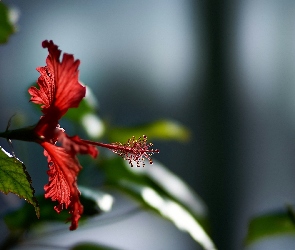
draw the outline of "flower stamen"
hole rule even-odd
[[[131,139],[128,139],[127,143],[115,142],[116,143],[107,144],[99,142],[94,142],[86,140],[83,140],[86,142],[90,144],[110,149],[110,150],[123,158],[123,159],[128,161],[131,166],[132,167],[133,167],[133,163],[135,160],[137,167],[140,167],[141,162],[144,168],[145,164],[144,160],[147,159],[151,165],[153,162],[151,156],[155,153],[159,153],[159,149],[152,149],[153,144],[151,143],[147,143],[147,137],[148,136],[144,135],[143,136],[136,139],[134,135]]]

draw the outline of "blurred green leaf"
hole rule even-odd
[[[111,210],[114,201],[112,196],[111,195],[97,189],[94,189],[82,186],[78,186],[81,193],[82,203],[84,206],[84,212],[86,212],[86,215],[91,215],[90,213],[91,209],[95,209],[96,211],[98,207],[100,211],[107,212]],[[88,202],[92,201],[92,206],[88,206],[86,203],[88,200]]]
[[[9,12],[8,8],[3,4],[5,3],[0,2],[0,43],[5,43],[7,42],[10,35],[14,33],[15,30],[14,26],[9,19]]]
[[[245,241],[245,245],[249,245],[265,238],[269,237],[286,235],[287,234],[295,236],[295,219],[294,212],[289,208],[284,211],[270,213],[255,217],[249,223],[247,235]]]
[[[94,243],[80,243],[71,248],[71,250],[117,250],[114,248],[112,248],[104,246]]]
[[[86,96],[84,97],[80,103],[78,108],[73,108],[68,110],[64,117],[69,120],[73,122],[82,126],[86,132],[88,136],[92,139],[96,139],[100,138],[103,134],[105,129],[105,125],[104,124],[97,114],[98,104],[96,103],[98,103],[95,97],[92,92],[91,88],[87,87]]]
[[[147,135],[150,140],[156,139],[163,140],[175,140],[184,142],[189,140],[190,135],[190,131],[186,127],[182,125],[178,122],[170,120],[159,120],[151,123],[130,127],[113,127],[110,125],[108,125],[108,130],[105,131],[105,123],[101,120],[97,114],[98,106],[98,102],[92,92],[91,88],[87,86],[87,90],[85,98],[82,99],[78,108],[70,109],[68,111],[64,117],[69,120],[73,122],[82,126],[88,135],[92,139],[98,139],[105,133],[111,142],[122,142],[126,141],[134,136],[137,138],[143,135]]]
[[[0,147],[0,189],[3,193],[8,194],[9,192],[13,193],[26,200],[26,201],[34,206],[37,217],[39,217],[39,208],[38,203],[34,195],[34,190],[31,184],[31,178],[27,172],[24,164],[16,158],[9,155],[5,150]]]
[[[31,207],[26,204],[19,209],[8,214],[4,218],[5,222],[7,226],[11,231],[24,230],[29,228],[37,223],[51,221],[60,221],[65,222],[69,217],[69,213],[65,210],[58,214],[53,208],[55,204],[49,199],[45,199],[43,195],[37,197],[40,205],[41,215],[39,220],[33,216],[32,212]],[[80,200],[84,207],[83,215],[81,218],[82,220],[90,216],[97,215],[103,211],[107,211],[111,208],[113,200],[111,196],[103,192],[97,190],[91,189],[84,187],[79,187],[81,194]]]
[[[212,241],[205,230],[206,224],[206,208],[202,200],[180,179],[159,163],[155,162],[152,166],[140,167],[142,168],[134,167],[132,168],[127,162],[119,158],[113,158],[103,162],[100,166],[103,170],[106,176],[106,184],[114,187],[130,195],[136,199],[145,207],[153,210],[163,217],[173,222],[179,229],[187,232],[205,249],[215,249],[214,243]]]
[[[190,136],[190,132],[186,127],[175,121],[169,120],[159,120],[148,124],[140,125],[132,127],[123,127],[111,128],[106,132],[111,141],[118,141],[116,142],[126,141],[133,136],[138,137],[143,135],[147,135],[150,140],[158,139],[163,140],[172,140],[183,141],[183,142],[188,140]]]

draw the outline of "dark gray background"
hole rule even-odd
[[[249,217],[293,203],[295,183],[294,130],[295,126],[295,74],[295,42],[295,3],[291,1],[222,1],[222,4],[211,1],[22,1],[3,1],[20,13],[18,24],[19,31],[9,39],[9,43],[0,47],[0,97],[1,112],[0,129],[4,130],[10,117],[16,113],[23,118],[23,124],[30,125],[38,120],[38,113],[34,112],[28,100],[27,87],[39,77],[35,67],[45,65],[47,51],[41,48],[41,42],[45,39],[52,39],[65,52],[72,53],[81,60],[80,79],[92,88],[100,104],[100,114],[116,125],[130,125],[166,117],[180,121],[192,130],[191,141],[187,144],[171,142],[157,144],[162,153],[155,157],[189,183],[208,205],[211,217],[213,237],[219,249],[241,249]],[[117,239],[118,246],[125,241],[124,249],[139,248],[129,245],[137,239],[143,243],[140,249],[157,249],[154,240],[163,239],[159,249],[171,248],[171,238],[183,243],[183,249],[195,249],[194,245],[190,238],[174,230],[170,224],[149,224],[150,219],[138,216],[138,220],[127,221],[121,228],[115,224],[108,234],[102,226],[99,236],[95,233],[95,238],[102,237],[104,243]],[[15,147],[16,153],[26,164],[39,194],[47,180],[45,160],[42,156],[42,149],[35,144],[25,152],[21,149],[28,144],[17,143]],[[294,239],[286,237],[258,244],[248,249],[290,249],[294,244]],[[126,231],[130,226],[130,239],[125,239],[119,229]],[[143,227],[149,228],[143,238],[136,235]],[[4,203],[13,206],[14,200],[3,197]],[[9,150],[5,141],[1,139],[1,146]],[[139,229],[132,228],[138,222]],[[180,249],[177,244],[174,249]]]

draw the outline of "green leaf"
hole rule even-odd
[[[110,139],[110,141],[126,141],[133,136],[138,137],[143,135],[147,135],[150,140],[158,139],[163,140],[175,140],[184,142],[188,140],[190,136],[190,132],[186,127],[175,121],[169,120],[160,120],[147,124],[145,124],[132,127],[121,127],[111,128],[106,132]]]
[[[32,215],[31,207],[26,204],[19,209],[10,213],[6,215],[4,219],[7,226],[11,231],[18,231],[28,229],[32,226],[38,223],[46,222],[51,221],[59,221],[64,222],[68,219],[69,215],[67,211],[62,211],[58,214],[53,208],[55,203],[49,199],[45,199],[43,194],[42,196],[38,196],[38,200],[40,205],[41,212],[41,216],[39,220]],[[107,211],[111,209],[113,203],[113,199],[110,195],[105,193],[101,191],[79,186],[79,189],[81,192],[80,200],[84,207],[84,211],[81,220],[82,220],[91,216],[99,214],[103,211]]]
[[[94,243],[80,243],[71,248],[71,250],[115,250],[115,248],[112,248],[105,246]]]
[[[106,177],[106,184],[124,192],[130,195],[140,202],[145,207],[153,210],[163,217],[173,222],[176,227],[190,234],[192,238],[196,241],[205,249],[215,249],[214,243],[212,241],[205,230],[206,224],[206,208],[203,202],[184,182],[158,162],[154,162],[153,166],[140,167],[142,168],[134,167],[133,168],[125,161],[117,157],[104,161],[100,166],[104,172]]]
[[[14,33],[15,30],[14,26],[9,19],[9,11],[7,7],[1,2],[0,3],[0,43],[5,43],[7,42],[10,35]]]
[[[247,235],[245,241],[245,245],[249,245],[265,238],[270,237],[286,235],[286,234],[295,236],[295,222],[294,217],[295,219],[294,212],[289,208],[283,211],[274,212],[255,217],[249,223]]]
[[[37,217],[39,218],[39,208],[38,203],[34,195],[34,190],[31,184],[31,178],[27,172],[24,164],[16,158],[9,155],[5,150],[0,147],[0,189],[3,193],[8,194],[9,192],[13,193],[26,200],[26,201],[34,206]]]

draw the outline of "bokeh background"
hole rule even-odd
[[[38,114],[34,112],[28,100],[27,89],[39,77],[35,67],[44,65],[47,51],[41,48],[41,41],[51,39],[65,52],[72,53],[81,60],[80,80],[90,86],[99,101],[101,116],[118,125],[132,125],[164,118],[177,120],[192,130],[191,140],[185,144],[173,142],[157,142],[156,146],[161,149],[161,153],[155,157],[183,179],[201,196],[208,206],[212,228],[212,237],[219,249],[242,249],[248,221],[253,216],[294,202],[295,174],[295,2],[290,0],[278,1],[255,0],[195,1],[166,0],[138,1],[133,0],[119,1],[72,1],[2,0],[19,15],[18,32],[10,38],[8,43],[0,47],[0,130],[4,131],[10,117],[16,113],[23,118],[23,123],[30,125],[38,120]],[[177,231],[170,223],[145,215],[128,218],[124,222],[99,228],[99,235],[93,235],[96,239],[100,237],[103,243],[127,249],[196,249],[196,244],[186,235]],[[42,149],[35,145],[31,145],[30,152],[21,153],[22,143],[15,145],[15,151],[26,164],[37,192],[41,192],[47,180],[45,170],[46,162],[42,155]],[[252,250],[267,249],[293,249],[295,238],[284,237],[261,242],[248,248]],[[5,206],[14,206],[18,201],[1,195],[3,212]],[[2,139],[0,145],[9,151],[9,145]]]

